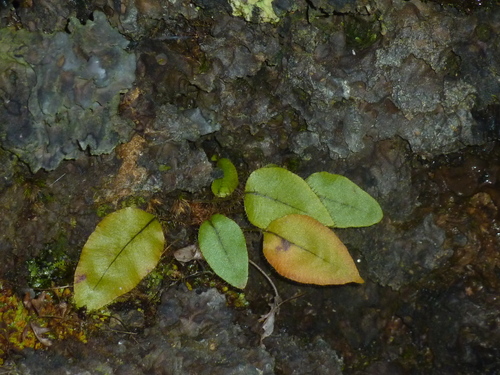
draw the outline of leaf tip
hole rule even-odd
[[[364,284],[365,282],[363,278],[358,274],[359,275],[356,275],[352,281],[352,282],[360,284]]]
[[[247,280],[246,279],[244,283],[241,283],[237,285],[233,284],[233,286],[239,289],[245,289],[245,288],[247,284]]]

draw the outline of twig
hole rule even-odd
[[[53,182],[49,185],[49,187],[53,187],[52,186],[66,175],[66,173],[63,174]]]
[[[274,324],[277,316],[279,312],[280,305],[282,304],[282,300],[274,283],[271,279],[256,263],[249,259],[249,263],[253,265],[267,280],[271,285],[274,291],[275,295],[272,302],[269,303],[270,309],[268,313],[261,316],[259,320],[262,324],[262,331],[260,341],[261,346],[264,347],[263,340],[273,334],[274,328]]]
[[[255,267],[267,280],[272,287],[273,289],[275,294],[275,298],[281,299],[279,295],[278,291],[275,285],[269,276],[265,273],[263,269],[254,262],[253,261],[249,259],[249,263]]]

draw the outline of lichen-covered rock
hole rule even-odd
[[[0,30],[0,58],[2,90],[1,95],[4,109],[0,114],[0,139],[3,147],[14,153],[34,171],[44,168],[48,170],[55,169],[62,160],[76,158],[83,150],[95,155],[109,153],[120,142],[125,141],[133,125],[118,116],[118,106],[121,93],[130,88],[135,79],[135,56],[125,51],[128,41],[109,25],[103,13],[95,12],[93,20],[83,25],[73,18],[68,27],[69,33],[61,32],[50,34],[5,28]]]
[[[200,105],[206,97],[216,97],[220,102],[210,108],[223,128],[218,137],[224,147],[241,149],[247,155],[251,154],[250,148],[274,153],[276,132],[268,131],[269,124],[286,111],[294,111],[312,135],[298,135],[288,129],[283,130],[283,137],[290,136],[291,149],[301,158],[311,158],[306,149],[311,146],[335,159],[353,157],[374,142],[397,136],[408,141],[412,151],[428,156],[454,151],[465,145],[481,144],[485,139],[473,109],[487,107],[500,89],[492,69],[485,68],[494,65],[500,51],[491,36],[496,22],[492,14],[484,13],[481,20],[458,13],[441,13],[435,4],[396,1],[390,6],[385,2],[315,1],[307,14],[309,19],[290,16],[276,27],[266,24],[254,24],[223,16],[200,45],[208,64],[205,72],[190,79],[192,83],[203,82],[198,100]],[[245,135],[244,127],[248,127],[252,135],[259,134],[260,142]],[[225,132],[240,128],[239,136],[227,137]],[[335,12],[348,7],[347,15],[337,16]],[[485,59],[472,58],[479,52],[485,55]]]
[[[212,133],[220,129],[220,125],[216,123],[213,123],[205,118],[199,108],[188,109],[181,111],[173,105],[167,104],[157,108],[157,117],[153,125],[154,129],[163,130],[167,133],[171,141],[178,142],[188,140],[194,142],[202,136]]]

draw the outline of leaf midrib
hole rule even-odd
[[[277,233],[272,231],[266,230],[265,232],[276,236],[283,240],[284,240],[297,247],[302,250],[307,252],[318,258],[324,262],[330,264],[332,264],[332,262],[325,258],[320,256],[316,253],[288,239]]]
[[[218,241],[226,256],[226,260],[227,258],[233,267],[238,266],[238,265],[234,263],[232,258],[229,255],[229,253],[223,241],[222,240],[222,236],[221,236],[219,231],[216,226],[211,219],[207,220],[207,221],[210,226],[214,231],[216,235]]]
[[[93,288],[93,290],[96,290],[99,285],[111,267],[116,261],[118,258],[132,241],[134,241],[151,223],[157,218],[153,217],[152,217],[144,227],[142,228],[133,236],[131,238],[121,249],[114,258],[103,273],[102,275],[96,284]]]
[[[274,197],[260,193],[256,191],[248,191],[244,194],[249,194],[269,199],[269,200],[282,204],[300,212],[306,215],[310,216],[310,213],[298,207],[296,207],[286,202]]]

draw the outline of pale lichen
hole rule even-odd
[[[272,4],[272,0],[229,0],[234,16],[242,16],[247,21],[251,21],[255,15],[257,15],[259,22],[268,23],[277,23],[279,20],[279,18],[274,11]]]
[[[0,141],[5,149],[15,154],[35,172],[41,168],[53,171],[62,160],[76,158],[84,150],[96,155],[110,152],[120,143],[127,140],[134,124],[119,117],[118,109],[122,93],[131,88],[135,78],[136,56],[127,51],[128,40],[112,27],[103,13],[95,12],[93,21],[89,21],[84,25],[74,18],[69,19],[68,32],[44,33],[6,28],[0,29],[0,80],[4,83],[0,95],[4,110],[0,112]]]

